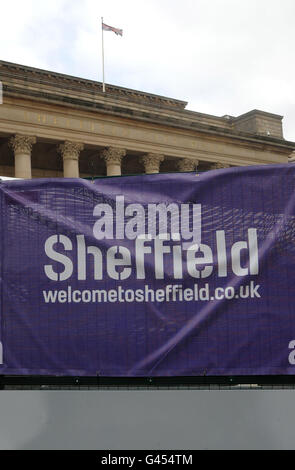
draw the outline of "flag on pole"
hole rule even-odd
[[[123,30],[118,28],[115,28],[105,24],[106,23],[102,23],[102,29],[105,31],[111,31],[115,33],[117,35],[123,36]]]
[[[103,93],[105,93],[105,82],[104,63],[104,37],[103,32],[106,31],[111,31],[115,33],[117,35],[123,36],[123,30],[118,28],[115,28],[104,23],[103,18],[102,16],[101,20],[102,28],[101,33],[102,31],[102,63],[103,81]]]

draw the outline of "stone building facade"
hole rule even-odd
[[[102,83],[6,62],[0,60],[0,79],[3,89],[3,102],[0,106],[0,175],[24,178],[114,176],[124,174],[194,171],[202,171],[232,166],[284,163],[294,159],[295,143],[284,140],[282,128],[282,116],[257,110],[235,117],[227,115],[219,117],[186,110],[187,102],[111,85],[107,85],[103,94]]]

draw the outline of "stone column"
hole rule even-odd
[[[32,147],[36,142],[36,137],[32,136],[26,136],[18,134],[11,138],[9,143],[14,152],[15,164],[15,178],[23,178],[28,179],[32,178],[31,163],[31,157]]]
[[[107,176],[120,176],[121,174],[121,165],[123,157],[126,155],[126,150],[118,148],[110,147],[105,149],[101,152],[101,157],[105,160],[107,169]]]
[[[59,145],[57,150],[61,153],[63,160],[63,169],[65,178],[79,178],[79,156],[84,147],[82,143],[66,141],[64,143]]]
[[[162,163],[164,159],[164,156],[160,154],[148,153],[142,157],[142,161],[145,169],[145,173],[150,174],[152,174],[159,173],[161,161]]]
[[[213,164],[212,162],[211,169],[213,170],[218,169],[229,168],[230,166],[230,165],[219,162],[214,162]]]
[[[196,159],[182,158],[177,161],[177,165],[180,172],[189,172],[196,171],[199,163],[200,162]]]

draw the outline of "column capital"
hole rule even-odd
[[[199,160],[198,160],[194,158],[193,159],[187,158],[182,158],[177,161],[177,165],[180,172],[191,172],[196,170],[199,163]]]
[[[126,150],[125,149],[112,147],[108,147],[108,148],[103,149],[100,155],[105,161],[107,165],[121,165],[121,162],[123,158],[126,154]]]
[[[164,161],[164,155],[152,153],[148,153],[142,157],[142,161],[145,168],[145,172],[148,173],[158,173],[160,168],[160,164]]]
[[[64,160],[78,160],[80,152],[84,149],[84,144],[77,142],[65,141],[64,143],[59,145],[58,148],[59,154],[60,152]]]
[[[18,154],[20,153],[30,155],[32,150],[32,146],[36,143],[36,137],[34,136],[28,136],[17,134],[12,137],[11,138],[9,142],[10,147],[13,149],[14,153]]]
[[[212,171],[214,169],[218,169],[229,168],[230,166],[229,164],[225,164],[220,162],[215,162],[213,163],[212,163],[211,167]]]

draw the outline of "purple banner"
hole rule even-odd
[[[189,173],[115,177],[98,179],[94,182],[78,179],[55,179],[8,181],[0,183],[1,237],[0,375],[63,375],[119,377],[152,376],[287,375],[295,373],[295,165],[288,164],[224,169],[201,174]]]

